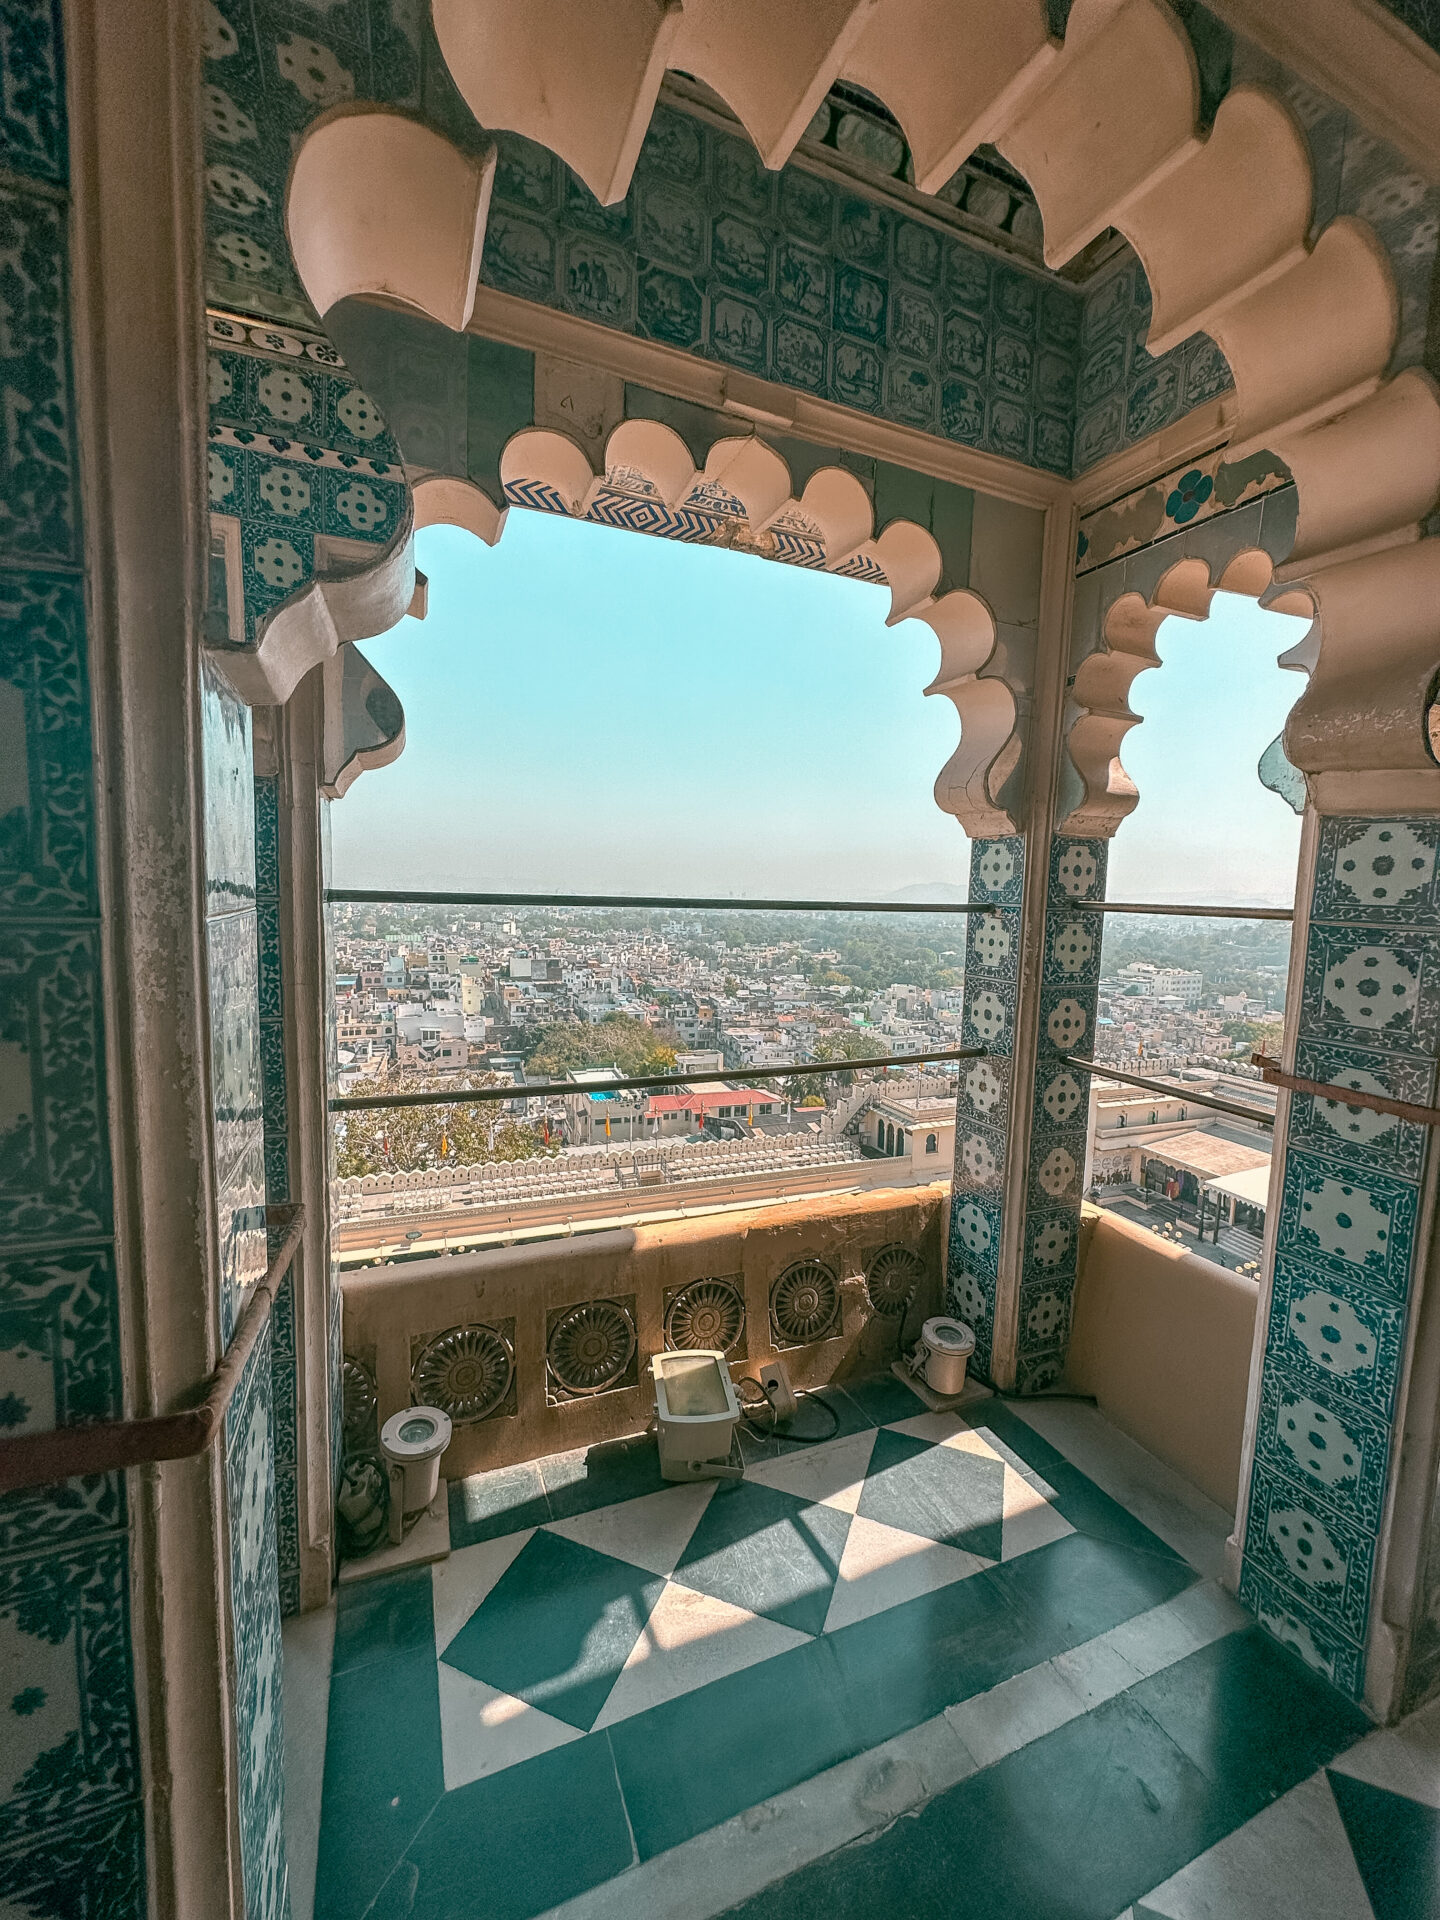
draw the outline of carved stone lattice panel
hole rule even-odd
[[[412,1365],[411,1384],[415,1404],[439,1407],[458,1425],[472,1424],[504,1411],[514,1411],[512,1390],[516,1375],[512,1322],[502,1326],[483,1324],[460,1324],[432,1337],[421,1348]]]
[[[347,1454],[373,1450],[378,1441],[377,1418],[378,1399],[376,1383],[372,1371],[362,1360],[347,1354],[343,1362],[342,1375],[344,1445]]]
[[[840,1289],[835,1275],[830,1268],[817,1259],[798,1261],[786,1269],[773,1284],[770,1297],[772,1329],[777,1345],[798,1346],[829,1338],[840,1330]]]
[[[633,1296],[623,1300],[604,1299],[578,1303],[552,1315],[547,1336],[548,1385],[553,1393],[566,1399],[587,1397],[637,1383],[637,1339]]]
[[[908,1309],[923,1275],[923,1263],[916,1251],[897,1245],[890,1245],[877,1250],[866,1266],[867,1294],[876,1313],[888,1318],[899,1318]]]
[[[676,1350],[699,1349],[719,1351],[734,1359],[745,1356],[746,1313],[744,1295],[737,1275],[732,1278],[711,1277],[696,1280],[668,1297],[665,1313],[666,1346]]]

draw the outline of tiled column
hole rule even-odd
[[[1291,1100],[1272,1264],[1261,1304],[1265,1330],[1253,1424],[1247,1499],[1237,1520],[1241,1597],[1269,1630],[1349,1693],[1387,1715],[1402,1693],[1411,1626],[1405,1605],[1423,1568],[1421,1509],[1433,1494],[1437,1356],[1421,1325],[1436,1166],[1432,1130],[1372,1111],[1297,1093]],[[1440,819],[1312,818],[1307,832],[1315,863],[1302,960],[1291,965],[1300,1000],[1293,1072],[1426,1106],[1435,1098],[1435,1058],[1440,1035]]]
[[[1004,1181],[1011,1136],[1026,840],[1017,835],[972,842],[969,899],[995,910],[967,916],[962,1043],[984,1045],[988,1057],[962,1066],[957,1101],[954,1166],[947,1266],[947,1309],[972,1326],[977,1340],[972,1370],[988,1381],[1007,1384],[1001,1325],[1001,1261],[1005,1235]]]
[[[997,1385],[1035,1392],[1055,1384],[1063,1371],[1076,1269],[1088,1109],[1088,1076],[1064,1064],[1061,1056],[1093,1045],[1103,922],[1075,909],[1077,900],[1103,898],[1108,843],[1058,837],[1045,848],[1046,886],[1028,890],[1043,915],[1037,938],[1027,938],[1022,918],[1028,842],[1016,836],[973,844],[970,897],[1000,911],[969,916],[963,1038],[988,1048],[988,1056],[963,1071],[958,1101],[948,1280],[949,1308],[976,1329],[976,1371]]]
[[[0,46],[6,81],[0,92],[0,256],[5,272],[4,411],[0,421],[0,1430],[9,1437],[125,1415],[124,1293],[117,1257],[107,1026],[104,926],[98,876],[103,861],[92,693],[95,647],[85,569],[90,555],[81,521],[82,455],[73,376],[71,169],[58,9],[6,9]],[[118,1920],[143,1920],[147,1904],[145,1784],[134,1647],[135,1504],[120,1471],[12,1492],[0,1499],[0,1637],[7,1675],[0,1711],[0,1912],[34,1914],[104,1912]]]

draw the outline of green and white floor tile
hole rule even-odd
[[[1171,1539],[1146,1526],[1012,1408],[992,1400],[936,1417],[891,1379],[836,1393],[840,1433],[817,1447],[748,1446],[744,1481],[666,1487],[651,1442],[620,1443],[453,1486],[451,1559],[341,1590],[330,1679],[314,1920],[621,1920],[705,1920],[731,1910],[753,1920],[916,1920],[932,1914],[1020,1920],[1249,1916],[1224,1900],[1264,1820],[1313,1821],[1319,1780],[1369,1904],[1305,1907],[1306,1920],[1440,1917],[1440,1906],[1386,1904],[1373,1885],[1386,1832],[1413,1865],[1440,1792],[1389,1807],[1372,1737],[1358,1712],[1265,1635],[1171,1543],[1194,1529],[1157,1470],[1140,1506]],[[1145,1459],[1091,1414],[1057,1424],[1084,1437],[1069,1450],[1114,1486],[1143,1482]],[[1423,1773],[1436,1756],[1421,1743],[1396,1750]]]

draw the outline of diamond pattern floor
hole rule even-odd
[[[331,1672],[315,1920],[529,1920],[562,1906],[571,1920],[676,1910],[696,1920],[734,1908],[757,1920],[941,1920],[960,1885],[978,1920],[1034,1920],[1058,1888],[1071,1920],[1112,1920],[1148,1889],[1179,1888],[1184,1869],[1250,1885],[1242,1826],[1356,1739],[1360,1717],[1007,1405],[987,1398],[959,1417],[934,1415],[892,1377],[830,1389],[840,1429],[822,1444],[746,1443],[743,1482],[672,1486],[661,1479],[653,1439],[612,1442],[451,1486],[452,1556],[342,1589]],[[1405,1890],[1383,1884],[1389,1833],[1416,1851],[1414,1811],[1376,1806],[1360,1791],[1344,1811],[1370,1848],[1363,1867],[1380,1920],[1404,1913]],[[1200,1892],[1173,1920],[1253,1920]],[[1324,1789],[1336,1841],[1351,1857],[1334,1794]],[[846,1844],[867,1832],[863,1875]],[[1287,1907],[1264,1920],[1323,1920]]]
[[[982,1435],[954,1416],[924,1415],[784,1454],[751,1467],[742,1482],[675,1486],[460,1550],[435,1570],[447,1786],[496,1772],[578,1733],[610,1725],[816,1638],[967,1578],[1074,1531],[1034,1480],[1023,1478]],[[446,1668],[481,1687],[456,1685]]]

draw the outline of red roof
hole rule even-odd
[[[775,1103],[778,1095],[772,1090],[713,1088],[686,1094],[671,1094],[651,1095],[647,1104],[646,1115],[657,1115],[668,1112],[701,1111],[712,1107]]]

